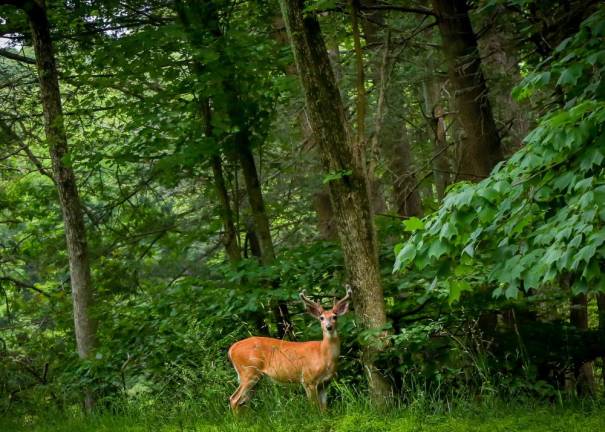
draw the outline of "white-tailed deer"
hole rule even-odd
[[[326,407],[326,384],[335,374],[340,351],[340,341],[337,331],[337,317],[348,312],[351,289],[348,285],[345,297],[335,303],[331,310],[324,310],[321,305],[307,298],[304,291],[300,295],[308,313],[320,320],[324,338],[320,341],[294,342],[264,337],[251,337],[237,342],[231,346],[228,352],[229,358],[238,374],[239,386],[230,399],[230,405],[234,412],[249,399],[249,392],[264,374],[278,382],[292,383],[301,382],[311,402],[317,405],[323,411]]]

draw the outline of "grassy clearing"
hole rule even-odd
[[[521,403],[506,404],[502,402],[458,404],[455,408],[447,404],[420,405],[413,403],[409,406],[379,411],[373,409],[363,402],[351,402],[336,404],[328,413],[321,415],[313,410],[300,397],[292,400],[277,400],[258,404],[236,418],[227,411],[192,403],[175,406],[165,403],[146,407],[140,404],[111,412],[105,411],[86,417],[76,413],[59,415],[24,416],[19,420],[0,422],[0,431],[63,432],[71,431],[92,432],[140,432],[163,431],[167,432],[204,431],[324,431],[353,432],[392,431],[411,432],[465,432],[469,431],[502,432],[518,431],[537,432],[593,432],[605,430],[605,411],[599,403],[576,403],[566,406],[540,405]],[[269,407],[275,402],[274,408]]]

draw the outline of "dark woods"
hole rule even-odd
[[[113,406],[122,401],[196,400],[204,406],[225,409],[236,380],[225,353],[234,342],[254,334],[296,341],[321,339],[320,329],[306,318],[297,294],[302,290],[325,304],[342,295],[342,285],[352,284],[352,312],[338,322],[342,345],[338,384],[358,389],[377,403],[412,400],[416,391],[431,391],[437,398],[460,397],[601,398],[605,389],[605,280],[602,275],[605,256],[605,86],[605,9],[595,1],[299,1],[74,1],[0,0],[0,412]],[[330,398],[343,396],[332,386]]]

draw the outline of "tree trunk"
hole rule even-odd
[[[265,265],[269,265],[273,263],[275,259],[275,254],[270,230],[269,221],[265,208],[262,192],[253,154],[248,143],[245,142],[237,147],[237,153],[244,178],[247,194],[253,217],[255,226],[255,231],[258,237],[261,250],[261,262]]]
[[[392,201],[398,214],[404,216],[422,216],[423,211],[415,173],[408,132],[405,121],[406,112],[404,94],[405,96],[404,82],[392,79],[393,64],[390,34],[387,30],[382,44],[379,37],[379,29],[384,20],[382,11],[376,10],[365,14],[361,22],[367,44],[371,46],[383,46],[382,55],[375,54],[370,64],[374,85],[379,91],[370,151],[371,156],[368,172],[370,176],[370,187],[380,193],[380,183],[374,175],[374,166],[377,162],[380,152],[384,155],[392,181]],[[373,192],[372,196],[375,210],[379,211],[376,205],[377,200]],[[368,2],[365,6],[373,6],[375,2]]]
[[[254,158],[244,131],[242,131],[239,136],[240,140],[237,151],[245,182],[248,198],[250,205],[255,226],[255,231],[260,248],[262,264],[268,266],[273,264],[275,260],[275,254],[270,230],[269,221],[265,208],[259,179]],[[276,320],[278,331],[278,337],[283,338],[287,336],[291,339],[294,338],[292,325],[288,308],[286,302],[281,300],[273,307],[273,312]],[[278,285],[278,280],[272,280],[271,285],[276,289]]]
[[[595,394],[595,382],[592,365],[592,362],[577,362],[574,366],[574,372],[576,380],[576,388],[579,396],[591,396]],[[587,299],[586,294],[581,294],[571,298],[570,313],[570,322],[577,330],[588,330],[589,326],[588,316]]]
[[[485,74],[491,90],[490,95],[493,105],[493,113],[499,129],[502,133],[502,146],[506,154],[510,154],[519,149],[530,128],[529,113],[518,104],[512,97],[512,90],[522,79],[519,67],[518,51],[516,37],[513,33],[514,29],[504,6],[497,6],[488,24],[488,29],[478,41]]]
[[[598,323],[601,334],[600,336],[601,340],[605,340],[605,293],[600,293],[595,297],[597,298],[598,312]],[[605,387],[605,357],[601,357],[601,370],[604,387]]]
[[[211,162],[215,187],[219,199],[221,215],[225,232],[224,234],[223,241],[228,258],[231,263],[236,263],[240,261],[241,257],[241,252],[238,240],[238,232],[235,226],[233,214],[231,207],[227,189],[225,185],[222,166],[222,161],[220,155],[212,155]]]
[[[224,230],[223,242],[227,256],[230,262],[234,264],[240,261],[241,257],[241,251],[238,240],[239,236],[235,224],[228,192],[225,183],[223,172],[221,155],[216,154],[211,156],[211,164],[215,188],[219,201],[220,212],[223,224]],[[207,137],[213,137],[213,130],[211,120],[211,112],[210,101],[207,97],[201,108],[204,125],[204,132]]]
[[[329,190],[347,270],[353,287],[353,302],[364,329],[381,330],[386,324],[385,307],[378,263],[376,237],[364,169],[354,155],[354,145],[347,131],[345,113],[316,16],[312,13],[303,14],[304,4],[302,0],[281,0],[280,4],[289,35],[304,93],[311,126],[321,151],[322,162],[327,173],[337,173],[339,177],[329,182]],[[376,402],[383,402],[392,395],[391,386],[375,365],[375,359],[383,344],[379,337],[377,344],[365,346],[362,358],[368,377],[371,395]]]
[[[436,14],[442,40],[442,46],[448,66],[450,80],[455,96],[455,104],[458,119],[464,131],[462,143],[458,156],[457,178],[474,181],[487,177],[493,168],[503,157],[499,136],[488,98],[488,92],[481,66],[481,62],[477,46],[477,41],[471,25],[466,0],[432,0],[433,8]]]
[[[386,153],[390,161],[389,167],[393,172],[394,181],[393,188],[397,214],[404,217],[412,217],[410,216],[423,217],[423,212],[422,204],[418,188],[417,178],[413,169],[414,164],[410,144],[410,140],[406,124],[403,121],[400,125],[400,135],[398,139],[391,142]]]
[[[270,265],[275,261],[275,256],[268,218],[265,210],[260,183],[251,147],[248,124],[249,120],[241,108],[241,99],[246,96],[240,92],[238,80],[232,73],[229,56],[223,51],[225,44],[218,44],[219,50],[218,55],[224,62],[224,68],[229,72],[221,82],[226,100],[225,109],[231,123],[240,129],[234,136],[235,146],[235,155],[239,160],[244,178],[249,201],[255,225],[255,232],[258,237],[261,253],[261,264]],[[196,30],[194,23],[203,25],[205,30],[209,30],[212,35],[217,41],[224,37],[219,22],[218,10],[215,4],[199,2],[190,2],[186,5],[182,0],[176,0],[175,9],[180,20],[187,31],[192,44],[199,47],[205,42],[198,37],[199,29]],[[278,336],[292,335],[292,327],[286,302],[280,300],[273,310],[278,328]],[[275,286],[278,281],[271,281],[271,285]]]
[[[451,171],[448,155],[448,147],[446,139],[446,129],[443,105],[441,102],[441,81],[436,75],[429,73],[423,84],[423,90],[425,106],[425,115],[428,116],[429,125],[433,134],[433,153],[432,166],[438,201],[443,199],[447,186],[451,183],[451,179],[450,175]],[[435,69],[434,63],[430,60],[429,65],[429,72]]]
[[[63,217],[69,263],[74,315],[74,320],[76,343],[79,356],[83,359],[90,359],[97,345],[96,332],[97,324],[92,315],[93,299],[93,292],[84,219],[75,176],[72,168],[65,161],[69,151],[64,125],[58,75],[50,33],[50,27],[44,3],[29,1],[23,7],[28,16],[31,28],[39,80],[46,135]],[[85,408],[91,410],[94,403],[93,396],[89,388],[85,393]]]
[[[318,220],[318,228],[321,239],[331,241],[336,240],[338,234],[336,228],[334,218],[334,213],[333,211],[329,193],[327,190],[322,189],[314,194],[313,204]]]

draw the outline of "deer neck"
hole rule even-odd
[[[322,354],[326,360],[335,364],[340,356],[340,339],[336,331],[331,334],[324,332],[323,338],[321,342],[321,350]]]

